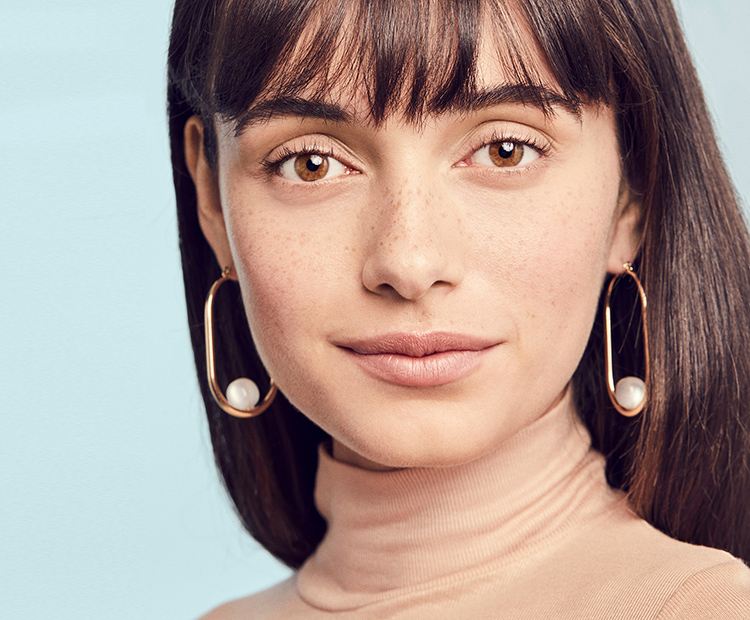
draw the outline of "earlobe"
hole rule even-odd
[[[199,221],[202,232],[212,249],[216,258],[220,269],[233,264],[222,207],[217,175],[209,163],[206,155],[204,143],[204,123],[198,115],[193,115],[186,123],[184,130],[184,145],[186,165],[195,186]]]
[[[623,272],[625,263],[632,263],[637,255],[641,245],[643,233],[642,226],[642,212],[641,203],[633,198],[629,190],[623,189],[621,193],[609,253],[607,265],[607,272],[614,274],[619,274]]]

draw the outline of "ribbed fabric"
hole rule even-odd
[[[463,466],[440,469],[408,469],[386,472],[368,471],[336,461],[321,447],[315,502],[329,525],[325,540],[296,575],[276,587],[223,606],[208,615],[207,619],[312,620],[329,618],[423,620],[540,619],[649,619],[664,620],[701,618],[750,620],[750,569],[722,551],[675,542],[632,514],[623,495],[606,485],[603,457],[590,448],[590,439],[567,397],[552,411],[510,439],[491,454]]]

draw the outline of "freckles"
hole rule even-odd
[[[608,229],[610,205],[611,184],[600,177],[559,183],[536,194],[527,218],[516,220],[520,231],[516,237],[510,262],[507,266],[506,285],[515,298],[526,321],[536,326],[543,342],[550,343],[561,334],[572,331],[579,332],[585,315],[586,321],[594,311],[600,288],[599,276],[603,268]]]
[[[351,278],[351,265],[356,262],[357,251],[356,240],[335,226],[335,222],[311,224],[311,220],[289,213],[269,215],[256,213],[247,217],[236,227],[235,244],[236,251],[235,258],[242,267],[242,285],[250,322],[254,332],[274,334],[276,338],[298,331],[303,324],[318,317],[321,300],[329,299],[347,288],[346,280]]]
[[[307,242],[304,233],[295,237],[282,231],[268,218],[258,214],[251,216],[233,218],[230,229],[233,251],[251,329],[254,335],[277,331],[283,327],[278,309],[286,298],[287,302],[294,295],[296,275],[302,263],[299,251]]]
[[[427,190],[424,196],[421,186],[407,187],[403,184],[383,202],[378,216],[379,224],[369,224],[370,239],[362,239],[362,245],[367,246],[375,236],[379,237],[377,246],[393,254],[400,252],[406,247],[413,252],[421,252],[427,247],[437,247],[435,221],[448,219],[449,215],[443,201],[431,190]],[[443,257],[442,249],[438,249],[438,256]],[[453,221],[453,226],[459,225],[461,221]],[[440,205],[438,213],[432,210]],[[400,245],[406,239],[405,246]],[[413,241],[409,242],[410,237]]]

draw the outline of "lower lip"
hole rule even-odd
[[[457,350],[447,351],[421,357],[414,357],[390,353],[370,354],[361,354],[349,349],[343,349],[365,372],[388,383],[411,387],[425,387],[445,385],[459,380],[469,375],[478,368],[489,348],[480,350]]]

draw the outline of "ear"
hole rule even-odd
[[[222,208],[217,175],[208,162],[205,151],[204,142],[204,124],[199,116],[195,115],[188,119],[184,129],[184,141],[185,159],[187,167],[196,189],[196,195],[199,223],[202,231],[213,251],[220,268],[232,266],[233,262]]]
[[[623,272],[625,263],[633,262],[639,250],[642,240],[642,212],[641,203],[633,197],[625,181],[622,182],[617,210],[615,214],[614,228],[607,263],[607,271],[615,275]]]

